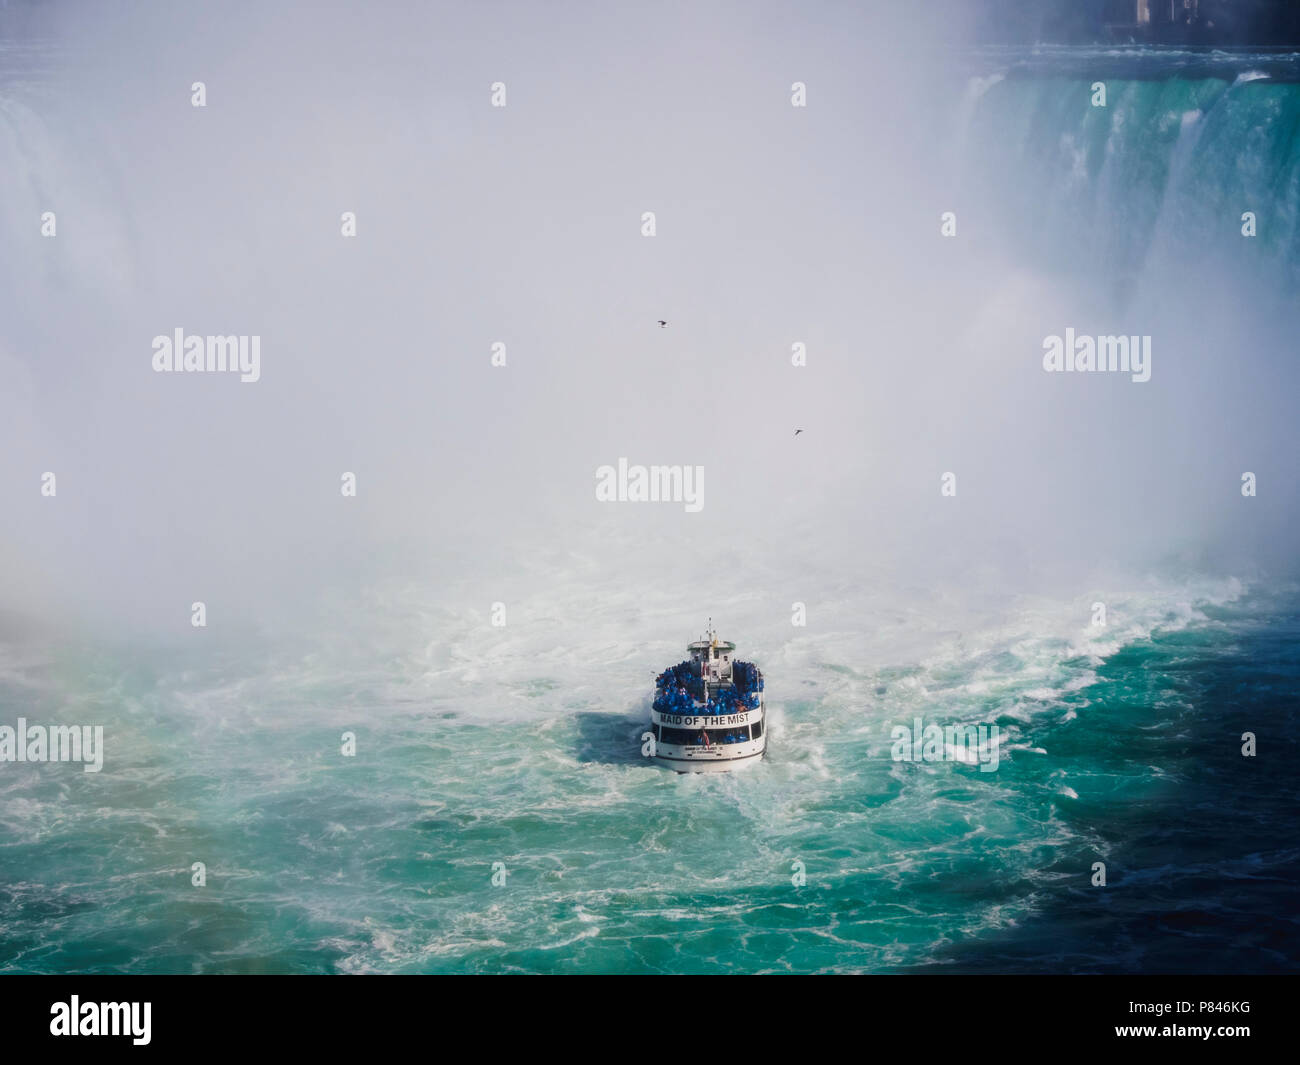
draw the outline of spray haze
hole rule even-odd
[[[651,570],[687,550],[726,552],[742,541],[796,572],[804,550],[840,558],[849,571],[888,558],[906,580],[991,564],[1016,581],[1035,563],[1064,581],[1119,558],[1139,569],[1170,553],[1231,566],[1234,544],[1282,562],[1276,534],[1292,516],[1293,421],[1278,400],[1295,383],[1280,346],[1291,323],[1240,264],[1128,262],[1125,274],[1078,242],[1081,200],[1046,201],[1065,157],[1035,152],[1033,86],[1008,80],[973,98],[969,72],[951,63],[952,25],[903,20],[881,8],[794,24],[779,9],[668,7],[650,22],[592,7],[515,8],[508,23],[468,5],[393,7],[381,18],[346,6],[240,5],[213,8],[53,5],[37,29],[55,48],[43,92],[5,91],[4,425],[7,589],[28,608],[82,610],[165,629],[187,602],[217,594],[242,615],[406,567],[498,570],[523,551],[569,541],[588,545],[614,573],[622,556],[603,547],[611,527],[635,539]],[[1043,337],[1065,330],[1153,335],[1154,378],[1139,391],[1117,380],[1059,379],[1040,370]],[[709,490],[700,513],[598,506],[595,471],[624,455],[633,463],[706,466]],[[261,337],[261,380],[152,372],[150,340],[173,332]],[[1235,483],[1246,468],[1270,486],[1244,515]],[[1085,224],[1123,232],[1123,203],[1100,202]],[[813,72],[807,109],[790,107],[791,86]],[[41,471],[59,474],[57,503],[36,495]],[[56,210],[58,238],[41,238],[36,220]],[[956,212],[958,236],[939,236],[941,212]],[[340,498],[340,476],[357,474],[357,499]],[[940,476],[957,474],[958,496],[940,497]],[[506,83],[508,106],[488,106],[495,81]],[[357,237],[339,235],[344,211],[356,212]],[[808,367],[791,367],[792,344],[807,345]],[[205,83],[207,107],[190,107],[193,82]],[[638,231],[644,211],[659,221],[653,239]],[[506,367],[489,364],[493,343],[506,345]]]

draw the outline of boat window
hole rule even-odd
[[[753,723],[752,728],[752,734],[754,739],[759,739],[762,735],[763,725],[761,720],[760,720]]]
[[[724,746],[729,744],[749,742],[748,726],[717,727],[701,730],[672,728],[667,726],[660,726],[659,742],[672,745],[701,746],[705,744],[704,736],[706,732],[710,746]]]

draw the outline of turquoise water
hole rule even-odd
[[[277,659],[245,648],[224,661],[207,654],[94,653],[6,663],[2,716],[105,724],[106,771],[88,775],[75,766],[6,766],[0,787],[0,967],[9,972],[563,972],[890,971],[915,969],[1245,971],[1294,969],[1299,941],[1293,910],[1300,856],[1294,832],[1300,704],[1297,601],[1225,583],[1112,607],[1112,625],[1047,638],[1041,603],[992,633],[936,637],[930,657],[889,662],[841,653],[872,634],[842,628],[834,637],[761,648],[773,714],[770,757],[748,773],[685,777],[648,766],[638,755],[652,672],[671,656],[633,648],[599,678],[621,677],[625,707],[603,705],[595,689],[565,682],[581,646],[547,660],[528,647],[540,634],[500,636],[476,663],[461,654],[486,639],[481,629],[365,667],[364,654]],[[893,762],[888,729],[920,715],[935,723],[996,722],[1002,731],[999,768]],[[477,702],[456,693],[471,675],[487,689]],[[1240,756],[1242,732],[1259,736],[1259,757]],[[1093,862],[1106,862],[1108,886],[1089,885]],[[191,862],[207,863],[207,886],[191,885]],[[340,736],[356,732],[357,757],[340,755]],[[493,885],[494,863],[504,863],[505,883]]]

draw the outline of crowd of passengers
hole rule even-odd
[[[737,688],[746,693],[751,693],[757,691],[761,692],[765,686],[761,673],[753,663],[737,660],[732,663],[733,667],[733,680]]]
[[[759,708],[758,692],[763,690],[763,681],[756,667],[751,663],[737,661],[733,663],[733,687],[719,688],[707,701],[703,707],[696,706],[696,700],[704,699],[704,684],[694,670],[690,661],[683,661],[660,674],[656,679],[656,694],[653,705],[657,712],[685,714],[725,715]]]

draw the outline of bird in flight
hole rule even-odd
[[[798,435],[804,431],[801,429],[796,429],[794,435]]]
[[[660,328],[666,328],[668,324],[666,320],[658,320],[658,324]]]

